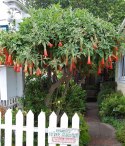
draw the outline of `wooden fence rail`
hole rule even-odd
[[[11,98],[7,100],[1,100],[0,98],[0,106],[2,106],[6,108],[7,109],[11,108],[12,109],[18,106],[19,102],[19,100],[22,98],[20,97],[15,97]]]

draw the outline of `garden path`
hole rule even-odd
[[[98,115],[98,106],[96,102],[90,102],[88,103],[87,104],[87,113],[85,117],[86,120],[89,127],[89,131],[91,138],[91,140],[88,146],[121,146],[121,144],[116,140],[115,135],[115,129],[111,126],[109,124],[101,123]]]

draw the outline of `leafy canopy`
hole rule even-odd
[[[52,4],[55,4],[60,3],[63,8],[71,6],[74,8],[84,8],[89,10],[89,12],[93,13],[94,16],[99,17],[114,24],[116,26],[120,25],[122,22],[125,16],[125,10],[124,12],[125,5],[125,1],[123,0],[27,0],[28,5],[26,6],[31,6],[37,8],[46,7]]]
[[[20,25],[20,30],[17,32],[7,32],[9,33],[2,32],[0,41],[2,49],[3,48],[7,47],[9,54],[12,54],[14,61],[18,63],[26,65],[32,63],[35,70],[39,67],[39,68],[46,69],[47,66],[51,66],[52,70],[57,70],[57,68],[67,66],[71,72],[76,69],[79,70],[83,69],[84,71],[92,65],[92,69],[100,65],[102,58],[104,58],[105,63],[110,55],[111,58],[113,54],[114,58],[116,59],[118,55],[118,51],[114,50],[114,48],[118,47],[120,54],[123,50],[124,46],[124,40],[123,36],[119,36],[114,27],[111,23],[107,22],[95,17],[85,9],[72,9],[71,7],[66,9],[62,9],[59,5],[53,5],[50,7],[36,10],[34,9],[30,11],[30,17],[25,19]]]

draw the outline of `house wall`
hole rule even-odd
[[[3,100],[7,100],[14,97],[22,97],[23,95],[23,93],[24,83],[22,70],[18,73],[13,70],[13,67],[9,66],[8,67],[4,65],[0,65],[0,99]]]
[[[121,62],[120,61],[116,63],[116,67],[115,76],[115,80],[117,83],[117,90],[123,91],[122,92],[125,96],[125,78],[122,78],[121,75]]]
[[[123,91],[122,92],[125,96],[125,83],[122,83],[118,82],[117,85],[117,90]]]
[[[4,27],[1,27],[2,26],[4,25],[8,25],[10,29],[14,30],[18,30],[19,28],[19,23],[22,22],[23,17],[24,18],[29,17],[28,11],[24,4],[24,0],[0,0],[0,12],[1,12],[0,14],[0,28],[1,28],[3,31]],[[13,22],[15,19],[15,24],[13,27]],[[2,8],[3,10],[2,12],[1,10]],[[7,12],[10,11],[10,13]]]

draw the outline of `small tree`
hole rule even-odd
[[[89,73],[93,72],[101,74],[104,68],[112,70],[112,62],[118,60],[118,56],[124,51],[124,36],[119,35],[116,31],[114,26],[110,23],[95,17],[86,10],[76,9],[72,10],[72,8],[63,9],[58,5],[54,5],[46,9],[30,10],[30,17],[25,19],[20,25],[20,30],[17,32],[1,32],[1,36],[0,40],[1,50],[0,62],[11,66],[14,62],[14,68],[16,72],[20,72],[20,67],[23,67],[24,72],[31,75],[34,73],[40,75],[46,72],[48,73],[48,77],[53,78],[53,83],[55,83],[50,89],[49,95],[51,95],[55,89],[59,87],[60,84],[66,82],[67,84],[69,80],[79,72],[85,76]],[[61,79],[57,81],[57,71],[62,71],[63,75]],[[51,72],[53,72],[53,76],[51,76]]]

